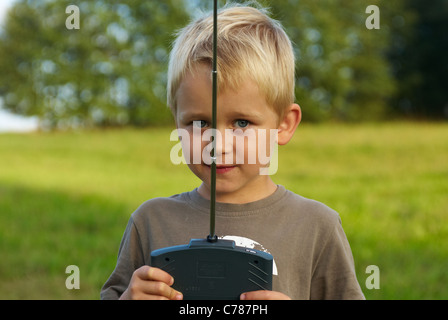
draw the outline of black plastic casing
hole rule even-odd
[[[159,268],[169,273],[174,279],[174,283],[172,287],[181,292],[185,300],[238,300],[243,292],[262,290],[272,290],[272,279],[273,257],[268,253],[253,249],[236,246],[234,241],[220,239],[213,242],[203,239],[192,239],[188,245],[182,245],[163,248],[151,252],[151,266]]]

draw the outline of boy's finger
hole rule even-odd
[[[290,298],[289,297],[282,293],[268,290],[260,290],[256,291],[246,292],[240,295],[240,300],[290,300]]]
[[[160,281],[165,283],[169,286],[171,286],[174,282],[174,280],[172,276],[166,272],[158,268],[148,266],[144,266],[136,270],[137,275],[140,279],[145,280],[156,281]]]
[[[268,293],[268,291],[262,290],[258,290],[260,291],[256,291],[246,292],[242,294],[241,293],[240,300],[268,300],[268,298],[266,297]]]
[[[166,284],[167,283],[156,281],[147,281],[149,282],[145,282],[145,286],[144,286],[143,290],[146,294],[160,297],[164,297],[171,300],[181,300],[183,297],[181,293]]]

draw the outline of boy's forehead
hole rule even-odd
[[[212,82],[211,71],[207,68],[203,68],[200,70],[186,73],[180,83],[178,91],[176,93],[178,103],[184,100],[189,100],[206,99],[211,101],[212,91]],[[264,96],[260,91],[258,85],[253,80],[248,77],[246,77],[238,86],[227,84],[222,85],[218,87],[218,100],[223,97],[227,101],[240,100],[244,100],[248,98],[256,98],[265,102]]]
[[[207,86],[211,95],[212,89],[212,66],[207,62],[196,62],[191,65],[183,74],[179,82],[179,88],[183,86],[185,87],[196,86]],[[229,76],[228,72],[224,74],[218,70],[217,79],[218,93],[223,93],[236,94],[242,89],[240,88],[249,86],[259,91],[259,87],[256,81],[249,75],[242,71],[236,72],[237,76]]]
[[[260,93],[256,84],[248,79],[239,89],[227,88],[218,92],[218,104],[217,113],[218,119],[223,117],[226,119],[248,119],[252,121],[261,121],[267,117],[277,117],[272,107],[268,106],[265,98]],[[203,120],[210,120],[212,112],[212,95],[211,84],[206,73],[199,78],[197,74],[185,77],[179,89],[177,99],[178,101],[176,113],[177,118],[182,121]]]
[[[212,82],[208,73],[207,74],[204,70],[200,72],[196,71],[194,72],[189,72],[184,75],[180,81],[179,87],[176,93],[176,98],[178,106],[179,107],[188,102],[192,100],[205,99],[211,99],[212,91]]]
[[[267,102],[266,95],[262,93],[257,83],[248,76],[241,75],[242,79],[238,85],[222,85],[226,81],[221,81],[221,86],[218,85],[218,105],[217,112],[218,118],[223,117],[241,119],[250,119],[254,121],[261,121],[267,117],[272,118],[278,118],[275,108]],[[210,66],[206,63],[198,63],[196,66],[186,73],[180,81],[179,87],[176,93],[177,106],[175,115],[178,120],[190,121],[193,119],[200,119],[205,120],[211,117],[212,109],[212,71]]]

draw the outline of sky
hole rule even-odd
[[[3,21],[4,15],[7,10],[15,0],[1,0],[0,3],[0,21]]]
[[[23,132],[36,130],[38,126],[38,121],[37,117],[24,117],[12,114],[2,109],[2,100],[0,97],[0,133],[5,132]],[[0,29],[3,24],[6,12],[15,0],[0,0]]]

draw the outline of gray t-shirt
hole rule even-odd
[[[216,234],[221,238],[235,240],[237,246],[249,247],[268,252],[274,256],[273,290],[281,292],[294,299],[365,299],[356,278],[352,253],[341,223],[338,213],[319,202],[302,197],[278,185],[277,189],[272,195],[260,200],[244,204],[216,203]],[[152,250],[175,245],[189,244],[190,239],[207,237],[209,229],[210,201],[204,198],[195,190],[165,198],[156,198],[146,201],[132,214],[125,231],[120,245],[116,267],[102,289],[101,299],[118,299],[126,289],[135,270],[144,265],[150,265],[150,254]]]

